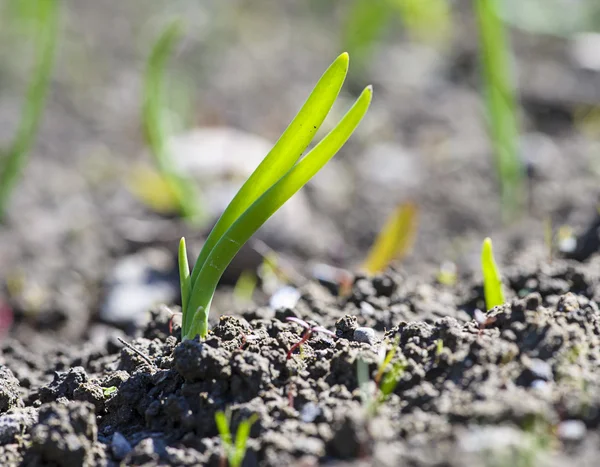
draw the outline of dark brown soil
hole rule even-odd
[[[146,465],[220,465],[222,450],[214,419],[215,411],[231,408],[234,432],[238,423],[255,412],[260,417],[252,429],[245,465],[307,465],[344,460],[373,465],[522,465],[592,465],[597,452],[600,401],[599,354],[600,316],[596,302],[600,294],[600,277],[597,260],[586,266],[558,259],[548,266],[518,270],[507,275],[513,297],[509,304],[491,310],[487,326],[482,326],[470,316],[482,300],[480,287],[467,281],[451,288],[432,282],[414,283],[398,272],[369,279],[356,277],[350,298],[339,299],[314,284],[303,289],[301,301],[292,309],[253,308],[236,317],[223,316],[205,341],[178,342],[178,327],[169,334],[172,312],[163,306],[156,309],[140,336],[124,346],[109,332],[80,348],[56,349],[42,360],[11,339],[3,343],[0,431],[3,458],[15,465]],[[395,360],[405,360],[406,366],[394,393],[371,415],[361,401],[356,368],[358,358],[367,362],[373,377],[382,351],[398,344]],[[316,334],[288,360],[287,351],[300,338],[303,328],[284,320],[291,315],[337,330],[337,338]],[[357,342],[356,327],[371,327],[376,336],[371,343]]]

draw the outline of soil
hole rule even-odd
[[[252,428],[244,465],[439,465],[561,465],[593,465],[597,455],[599,417],[600,314],[596,303],[600,296],[599,260],[586,265],[559,259],[550,264],[506,273],[512,301],[489,312],[486,323],[479,323],[472,317],[483,299],[479,283],[466,281],[456,286],[410,280],[398,271],[372,278],[356,277],[349,297],[336,297],[315,283],[302,288],[300,300],[294,308],[252,308],[236,316],[221,316],[206,341],[179,342],[179,328],[173,324],[173,309],[158,306],[140,336],[123,345],[112,332],[99,331],[97,340],[77,348],[57,346],[42,359],[11,338],[3,343],[0,429],[1,455],[7,465],[222,465],[222,448],[213,417],[218,410],[231,410],[233,433],[241,421],[257,413],[259,418]],[[396,346],[396,352],[387,372],[399,361],[404,368],[393,392],[373,414],[363,402],[357,379],[357,359],[365,361],[373,378],[383,354]],[[337,337],[316,333],[288,359],[287,353],[305,329],[285,319],[292,316],[335,330]],[[369,327],[375,333],[367,343],[357,328]]]
[[[331,58],[337,56],[345,8],[313,2],[177,2],[65,0],[64,37],[39,141],[0,230],[0,462],[1,466],[226,465],[214,413],[230,410],[232,431],[256,413],[243,465],[520,466],[597,465],[600,442],[600,243],[598,233],[598,127],[581,116],[600,104],[600,72],[580,68],[570,53],[570,40],[513,31],[522,113],[522,155],[528,166],[528,210],[510,225],[502,221],[492,155],[481,109],[475,34],[467,0],[456,2],[456,32],[447,47],[430,47],[410,41],[400,29],[387,32],[367,63],[352,68],[342,99],[345,105],[366,83],[373,82],[376,98],[363,125],[336,159],[307,187],[301,198],[301,229],[287,236],[273,223],[256,236],[275,251],[291,285],[300,292],[300,300],[287,306],[269,306],[271,291],[263,282],[251,303],[237,303],[230,292],[241,271],[256,268],[263,260],[257,242],[246,247],[229,270],[215,299],[208,339],[180,343],[176,249],[180,236],[186,236],[193,256],[211,226],[193,227],[174,216],[154,213],[128,190],[128,175],[147,159],[139,124],[139,95],[145,57],[166,16],[177,13],[207,28],[192,28],[172,62],[173,80],[199,88],[191,100],[195,127],[234,127],[275,140]],[[409,257],[374,278],[351,273],[348,293],[314,270],[323,263],[354,272],[391,209],[409,200],[419,207],[418,238]],[[6,141],[16,127],[18,104],[26,74],[18,59],[0,65],[0,137]],[[507,304],[480,315],[485,307],[478,264],[481,240],[491,235],[507,292]],[[567,223],[576,233],[575,249],[551,254],[544,239],[548,219],[556,228]],[[364,399],[380,395],[379,362],[394,348],[395,354],[383,373],[400,372],[397,386],[374,410]],[[335,332],[336,337],[317,332],[287,358],[306,329],[286,319],[293,316]],[[456,284],[441,284],[437,273],[442,262],[456,265]],[[357,369],[365,361],[371,382],[359,388]],[[0,43],[0,54],[10,57],[17,42]]]

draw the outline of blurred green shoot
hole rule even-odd
[[[112,386],[110,387],[102,388],[104,397],[107,398],[111,396],[113,394],[118,390],[116,386]]]
[[[241,273],[234,287],[233,296],[236,302],[240,305],[252,303],[252,299],[257,286],[258,279],[256,274],[250,270],[243,270]]]
[[[451,34],[452,24],[452,19],[448,0],[354,0],[349,7],[343,28],[342,43],[358,61],[361,69],[373,55],[373,50],[377,42],[387,31],[395,17],[399,18],[410,37],[418,41],[433,44],[443,44]]]
[[[440,266],[438,273],[436,277],[438,283],[447,286],[452,286],[456,285],[458,279],[457,274],[457,268],[455,263],[451,261],[444,261]]]
[[[416,234],[418,217],[418,209],[414,203],[409,202],[400,205],[388,218],[384,226],[377,236],[375,241],[371,247],[361,268],[370,274],[375,274],[383,271],[392,261],[401,259],[409,253],[412,248]]]
[[[373,49],[376,43],[380,38],[392,18],[390,14],[389,0],[354,0],[349,8],[342,31],[342,46],[348,49],[358,64],[360,70],[372,56]]]
[[[192,180],[178,171],[168,147],[168,128],[166,114],[164,110],[166,99],[165,95],[164,72],[167,62],[175,46],[182,35],[182,23],[176,20],[167,25],[154,45],[147,63],[144,80],[142,113],[143,127],[146,139],[157,167],[165,183],[158,184],[159,188],[165,189],[165,184],[176,203],[175,209],[188,221],[197,224],[204,220],[199,191],[196,188]],[[139,193],[144,193],[140,190],[135,190]]]
[[[28,155],[33,147],[40,124],[51,79],[59,27],[59,0],[19,0],[20,9],[14,12],[23,16],[23,20],[30,22],[29,29],[34,32],[35,61],[31,79],[26,93],[16,134],[8,147],[0,150],[0,220],[4,217],[10,196],[17,183],[27,161]]]
[[[337,58],[323,75],[297,115],[265,158],[248,179],[225,210],[207,238],[190,275],[187,263],[185,243],[182,238],[179,251],[183,318],[182,327],[182,339],[204,338],[208,331],[208,317],[212,299],[221,276],[236,254],[255,232],[292,196],[314,176],[342,147],[357,127],[369,107],[372,96],[372,87],[366,87],[354,104],[338,124],[301,160],[302,154],[315,135],[339,94],[347,73],[349,60],[348,54],[344,53]]]
[[[448,39],[451,33],[452,25],[452,19],[448,0],[387,0],[399,12],[403,23],[409,35],[414,39],[423,42],[437,44],[442,43]]]
[[[517,216],[524,207],[525,187],[525,171],[519,152],[519,130],[511,51],[503,23],[498,11],[499,5],[497,0],[473,0],[480,40],[480,58],[489,130],[493,146],[496,170],[500,185],[503,214],[506,221]]]
[[[549,262],[552,262],[554,256],[555,242],[554,229],[551,215],[545,216],[543,221],[544,233],[544,240],[548,253],[548,258]]]
[[[247,440],[249,439],[251,427],[257,421],[258,417],[255,413],[248,419],[244,420],[239,424],[234,444],[230,429],[230,414],[219,411],[215,414],[215,420],[217,427],[223,446],[229,467],[239,467],[242,465],[246,452]]]
[[[481,263],[484,285],[484,292],[486,308],[488,311],[497,306],[503,305],[505,302],[500,274],[493,255],[492,242],[488,236],[483,243],[481,257]]]
[[[370,381],[369,374],[369,366],[367,362],[361,359],[357,359],[357,380],[361,395],[362,404],[365,409],[368,416],[374,416],[380,407],[395,389],[403,374],[406,367],[406,361],[402,358],[392,364],[392,361],[397,351],[399,343],[398,336],[391,348],[385,355],[379,363],[377,372],[373,381]]]

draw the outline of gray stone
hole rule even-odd
[[[371,345],[375,344],[377,340],[376,332],[372,328],[364,327],[360,327],[355,329],[353,335],[353,339],[358,342],[367,343]]]
[[[121,460],[125,458],[129,453],[132,449],[131,445],[123,435],[119,432],[114,432],[111,442],[111,451],[113,455],[116,459]]]

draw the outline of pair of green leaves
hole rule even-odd
[[[349,57],[345,52],[337,58],[325,72],[296,116],[269,153],[241,188],[226,209],[209,235],[190,274],[184,238],[180,241],[179,260],[183,315],[182,330],[183,339],[191,339],[198,335],[205,337],[208,331],[208,316],[211,302],[219,280],[225,269],[246,241],[294,194],[312,178],[338,151],[348,139],[361,121],[371,102],[372,88],[368,86],[341,120],[305,157],[301,157],[325,119],[338,96],[348,71]]]

